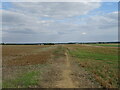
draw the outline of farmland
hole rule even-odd
[[[91,45],[95,46],[99,46],[112,47],[120,47],[120,45],[118,44],[92,44]]]
[[[117,88],[118,86],[118,49],[115,45],[111,45],[109,44],[106,48],[106,45],[96,45],[76,44],[65,44],[67,45],[61,44],[63,45],[3,45],[2,48],[2,71],[3,77],[2,75],[3,85],[2,83],[3,88]]]

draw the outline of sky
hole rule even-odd
[[[116,2],[2,2],[2,6],[0,9],[0,13],[2,13],[2,36],[0,36],[2,38],[2,42],[7,43],[29,43],[56,42],[90,42],[99,41],[97,42],[106,41],[118,41],[118,3]]]

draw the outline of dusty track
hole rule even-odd
[[[65,67],[62,73],[62,76],[63,80],[59,81],[57,85],[58,87],[69,88],[75,88],[76,87],[73,82],[70,76],[72,71],[71,72],[69,59],[67,52],[65,52],[66,59],[65,62]]]
[[[98,84],[100,83],[97,83],[89,73],[84,70],[85,69],[81,67],[80,68],[79,63],[75,62],[76,60],[73,59],[69,54],[67,50],[65,50],[63,54],[64,54],[63,56],[55,58],[52,62],[51,60],[52,63],[50,68],[49,66],[48,70],[47,68],[48,72],[44,73],[43,76],[42,84],[41,84],[43,88],[47,88],[45,87],[50,88],[95,88],[102,87]]]

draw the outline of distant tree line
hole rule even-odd
[[[70,42],[68,43],[1,43],[1,45],[51,45],[64,44],[111,44],[116,43],[116,44],[120,43],[120,42],[79,42],[81,43],[77,42]]]

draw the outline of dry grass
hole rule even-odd
[[[47,52],[49,51],[45,52],[47,51],[43,51],[42,53],[29,55],[21,57],[16,59],[10,60],[5,63],[2,64],[4,65],[11,66],[15,66],[28,65],[41,64],[46,63],[44,62],[48,62],[46,61],[51,58],[51,51]]]
[[[21,87],[19,88],[24,87],[22,88],[27,87],[34,85],[32,86],[34,86],[38,84],[39,80],[40,77],[41,79],[41,71],[43,71],[44,67],[47,67],[49,60],[53,57],[51,57],[53,53],[56,48],[56,46],[42,45],[3,45],[2,50],[3,55],[1,56],[3,57],[2,62],[3,60],[2,64],[3,68],[2,67],[3,73],[3,87],[6,88],[11,88],[9,87],[13,88],[18,87],[16,88]]]
[[[46,47],[50,47],[51,46],[39,45],[3,45],[2,48],[2,53],[3,57],[4,57],[8,56],[6,57],[11,56],[15,56],[28,53],[31,53],[37,50],[41,50],[41,49]]]
[[[72,58],[78,62],[80,66],[85,68],[88,72],[92,73],[95,78],[103,87],[110,88],[114,88],[118,87],[118,49],[116,48],[103,47],[99,47],[79,45],[64,45],[64,47],[57,45],[52,46],[44,45],[3,45],[2,49],[3,71],[3,82],[5,82],[5,87],[14,87],[14,85],[12,86],[10,85],[14,84],[19,81],[20,79],[20,78],[19,74],[26,78],[26,75],[23,74],[23,70],[25,72],[31,72],[31,70],[29,67],[32,68],[32,69],[36,68],[35,71],[40,72],[41,70],[41,65],[45,66],[46,63],[53,59],[53,61],[59,62],[60,63],[64,61],[62,59],[62,61],[56,58],[64,57],[64,54],[65,50],[68,50]],[[31,79],[33,74],[29,73],[27,75],[29,74]],[[17,81],[14,79],[18,78],[18,81]],[[8,81],[12,82],[14,82],[10,84]],[[23,69],[27,67],[28,67],[28,69]],[[51,57],[54,56],[54,59]],[[13,81],[15,80],[15,82]],[[20,82],[22,82],[21,80]],[[26,85],[28,85],[29,83]],[[34,70],[32,71],[33,72]]]
[[[66,47],[68,48],[70,53],[74,59],[78,61],[80,66],[85,68],[85,69],[93,74],[96,79],[103,87],[110,88],[114,88],[118,87],[118,49],[116,48],[103,47],[99,47],[79,45],[67,45]]]
[[[14,66],[21,65],[27,65],[36,64],[40,64],[45,63],[47,59],[49,59],[51,55],[52,49],[50,50],[43,50],[45,49],[49,49],[50,46],[46,46],[32,45],[5,45],[4,47],[3,45],[2,51],[3,55],[2,53],[3,61],[3,66],[12,66],[16,65]]]

